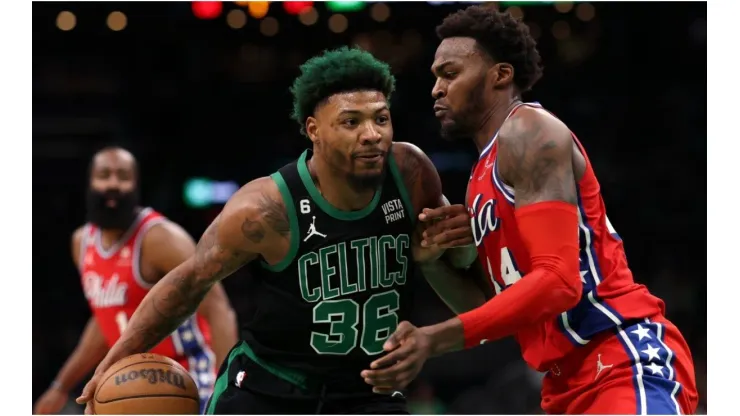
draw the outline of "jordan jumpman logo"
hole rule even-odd
[[[603,365],[601,361],[601,354],[598,354],[597,367],[597,373],[595,379],[599,377],[598,376],[601,372],[602,371],[608,368],[614,367],[613,366],[613,364],[607,365]]]
[[[308,233],[306,237],[305,237],[303,241],[305,242],[311,237],[315,235],[326,238],[326,235],[316,231],[315,222],[316,217],[314,215],[312,218],[312,222],[309,226]]]

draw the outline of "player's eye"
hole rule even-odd
[[[448,71],[444,73],[444,77],[448,79],[452,79],[456,77],[458,73],[453,71]]]
[[[349,118],[351,119],[348,119],[344,120],[342,124],[348,127],[353,127],[357,125],[358,123],[357,119]]]
[[[385,115],[381,115],[376,118],[376,122],[381,125],[387,124],[389,120],[389,117]]]

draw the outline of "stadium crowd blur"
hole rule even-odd
[[[446,143],[439,138],[430,92],[434,81],[429,69],[437,43],[434,28],[446,14],[466,5],[453,2],[383,3],[236,2],[194,3],[53,3],[33,3],[33,398],[40,396],[76,343],[89,313],[70,255],[70,233],[85,220],[84,195],[89,157],[102,144],[115,143],[130,148],[140,160],[144,201],[182,225],[197,239],[236,186],[271,172],[299,155],[309,143],[288,118],[292,102],[288,89],[300,63],[323,49],[356,43],[393,65],[398,87],[391,103],[396,140],[416,143],[431,156],[441,173],[446,193],[454,203],[462,202],[475,151],[471,143]],[[586,146],[602,186],[610,219],[623,238],[635,279],[666,301],[668,317],[681,329],[693,351],[702,403],[700,412],[706,411],[706,208],[706,3],[536,3],[502,2],[494,5],[522,17],[530,26],[545,61],[545,76],[527,98],[538,101],[568,123]],[[526,368],[512,339],[429,361],[411,393],[414,413],[539,413],[539,375]],[[418,295],[415,324],[444,320],[450,313],[422,279],[414,279]],[[235,307],[240,308],[237,279],[224,281]],[[71,401],[64,412],[82,413]]]

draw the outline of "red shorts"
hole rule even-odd
[[[613,331],[597,336],[585,346],[556,363],[546,375],[542,386],[542,408],[549,414],[694,414],[698,401],[693,363],[688,346],[677,328],[661,315],[649,319],[629,322]]]

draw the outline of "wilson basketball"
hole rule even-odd
[[[187,371],[177,362],[169,358],[155,354],[145,353],[132,355],[117,362],[106,371],[97,387],[93,400],[94,412],[101,415],[120,414],[199,414],[199,398],[197,386]]]

